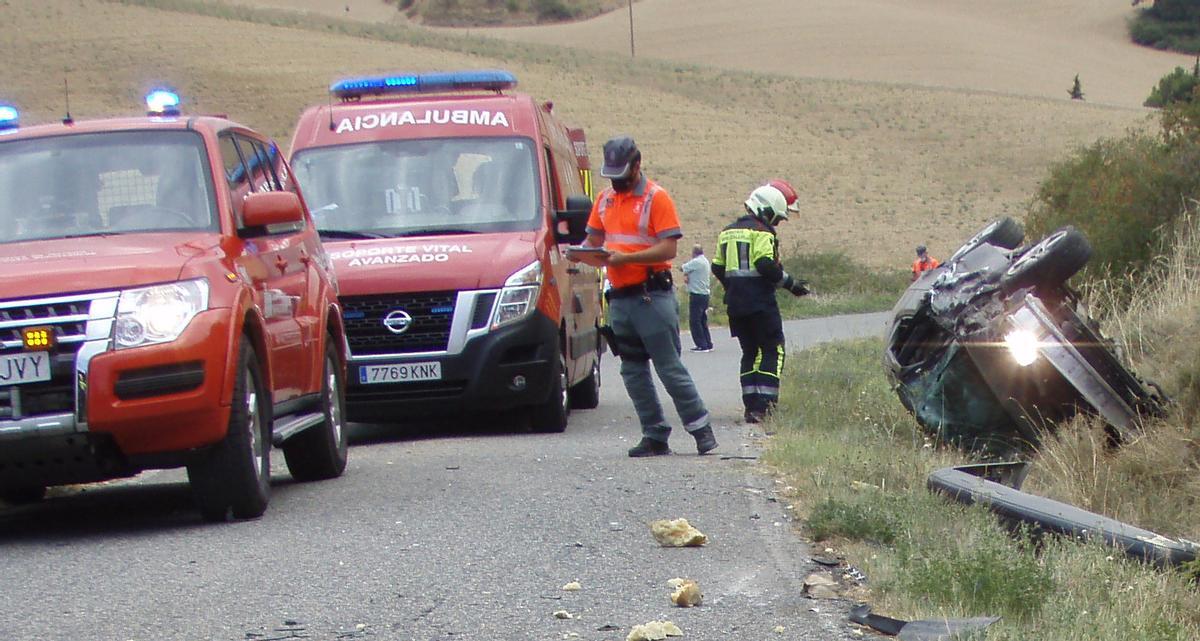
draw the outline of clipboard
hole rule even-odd
[[[610,252],[602,247],[585,246],[579,245],[581,246],[568,246],[566,250],[568,254],[575,254],[581,257],[586,256],[606,256],[610,255]]]

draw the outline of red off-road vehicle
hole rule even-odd
[[[215,520],[259,517],[268,506],[271,443],[282,447],[291,475],[301,480],[338,477],[346,465],[346,438],[342,426],[344,335],[331,265],[279,148],[273,141],[224,118],[180,115],[175,95],[159,91],[147,96],[148,116],[22,127],[12,106],[0,107],[0,496],[11,502],[41,498],[47,486],[91,482],[133,475],[145,469],[185,466],[203,516]]]

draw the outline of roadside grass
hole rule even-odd
[[[783,252],[785,270],[796,278],[808,281],[811,294],[803,297],[796,297],[780,289],[776,295],[782,318],[787,319],[812,318],[857,313],[883,311],[891,308],[909,284],[909,276],[906,272],[874,269],[841,252],[800,252],[795,249]],[[720,326],[728,325],[728,316],[723,302],[724,287],[713,277],[711,281],[711,288],[709,324]],[[678,276],[681,317],[681,324],[686,328],[688,320],[688,295],[682,283],[682,276]]]
[[[1157,571],[1102,545],[1048,538],[1034,541],[1026,532],[1011,533],[983,508],[961,506],[925,490],[926,477],[932,470],[969,461],[963,453],[931,444],[891,391],[881,370],[882,340],[873,339],[821,346],[790,358],[782,397],[765,460],[784,476],[788,499],[815,548],[832,547],[868,575],[869,600],[877,613],[907,619],[1001,615],[1002,620],[989,629],[988,640],[1039,639],[1109,641],[1144,639],[1183,641],[1200,635],[1200,595],[1183,573]]]
[[[968,461],[966,454],[931,443],[896,398],[883,373],[881,339],[821,346],[792,358],[765,461],[783,474],[796,513],[817,548],[833,546],[869,576],[870,599],[877,612],[908,619],[948,616],[1002,615],[1002,621],[989,629],[988,640],[1040,639],[1106,641],[1145,639],[1168,641],[1200,638],[1200,596],[1192,569],[1162,572],[1101,544],[1011,533],[982,508],[960,506],[926,491],[925,480],[932,470]],[[1145,437],[1116,449],[1108,448],[1101,426],[1082,418],[1061,426],[1040,447],[1024,490],[1063,501],[1172,536],[1200,539],[1200,431],[1195,420],[1200,399],[1200,312],[1200,222],[1194,204],[1175,234],[1155,276],[1145,275],[1137,287],[1144,294],[1131,304],[1113,305],[1103,289],[1088,292],[1094,311],[1139,371],[1161,380],[1177,399],[1168,417],[1149,426]]]
[[[1092,308],[1140,375],[1161,384],[1174,400],[1168,418],[1152,423],[1143,437],[1114,451],[1104,448],[1105,436],[1099,426],[1082,420],[1044,442],[1032,486],[1045,494],[1171,536],[1200,539],[1200,422],[1200,304],[1200,204],[1194,202],[1166,236],[1165,245],[1155,269],[1135,278],[1133,289],[1140,294],[1132,298],[1101,284],[1088,292]]]

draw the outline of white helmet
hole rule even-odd
[[[768,185],[763,185],[753,190],[745,202],[745,208],[752,215],[770,225],[775,225],[779,222],[788,219],[787,203],[785,195],[778,188]]]

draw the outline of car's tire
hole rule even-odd
[[[270,458],[272,425],[270,396],[254,348],[245,336],[239,344],[231,410],[226,437],[186,467],[200,512],[209,521],[225,521],[230,511],[236,519],[256,518],[265,512],[270,498]]]
[[[1020,246],[1024,238],[1024,232],[1020,223],[1011,217],[1005,217],[991,222],[957,250],[946,263],[951,263],[981,244],[986,243],[1005,249],[1013,249]]]
[[[532,408],[530,414],[530,422],[532,431],[546,433],[559,433],[565,431],[570,407],[570,397],[567,387],[567,373],[564,352],[560,347],[556,352],[551,374],[551,390],[548,399],[544,402]]]
[[[599,405],[601,381],[600,364],[600,354],[598,350],[591,371],[586,378],[570,388],[569,397],[569,404],[571,409],[594,409]]]
[[[47,490],[46,486],[37,485],[32,486],[23,486],[0,489],[0,500],[11,505],[22,505],[40,502],[45,497]]]
[[[1054,232],[1030,247],[1016,258],[1001,277],[1001,287],[1010,292],[1024,287],[1039,286],[1056,286],[1060,285],[1085,266],[1092,254],[1092,249],[1084,234],[1072,227],[1067,226]]]
[[[309,428],[285,442],[282,447],[287,466],[293,478],[299,481],[311,481],[335,478],[341,475],[346,467],[348,451],[347,438],[344,421],[344,392],[342,366],[332,337],[327,337],[323,370],[322,394],[322,410],[326,419],[319,425]]]

